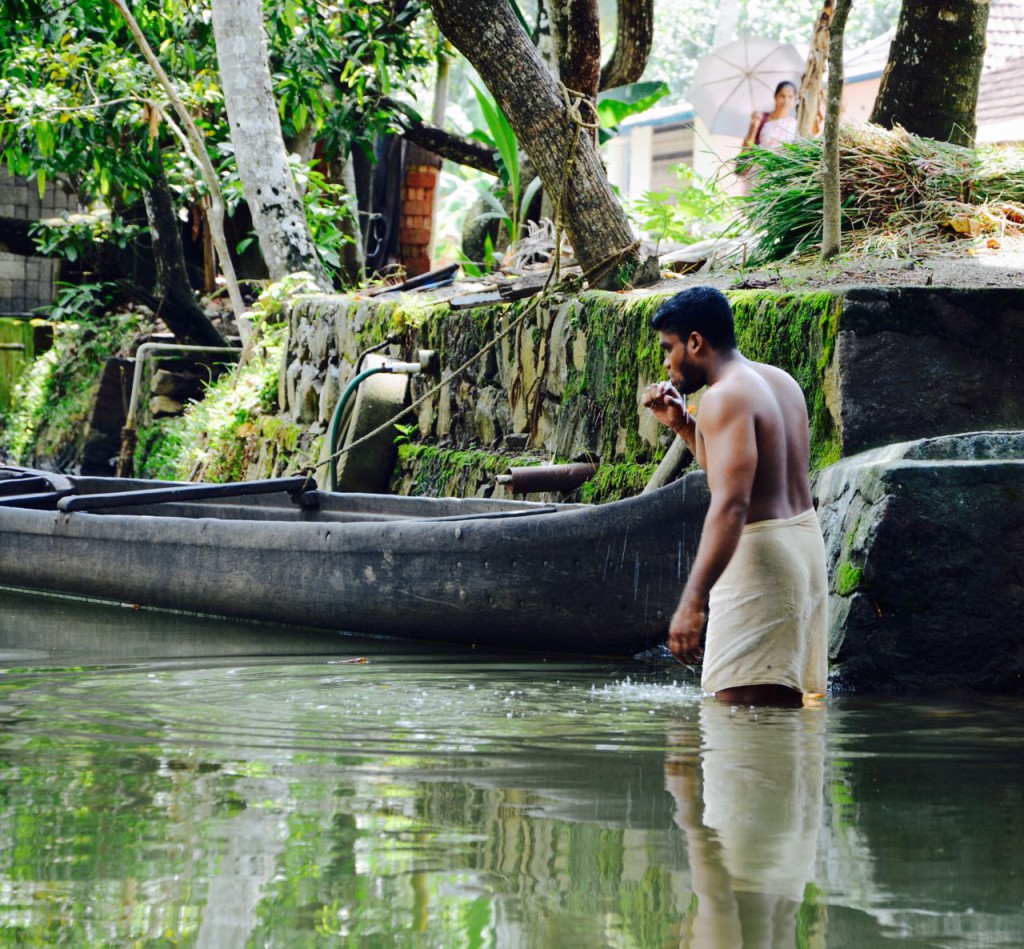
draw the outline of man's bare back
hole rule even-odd
[[[721,378],[708,389],[705,398],[727,396],[733,409],[742,411],[752,419],[757,461],[745,523],[792,517],[809,509],[812,503],[808,478],[809,462],[808,420],[803,394],[798,385],[788,374],[774,367],[754,362],[740,356],[723,371]],[[701,468],[708,468],[699,417],[695,426],[695,456]]]

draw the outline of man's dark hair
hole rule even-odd
[[[674,333],[684,340],[695,330],[716,350],[735,349],[737,345],[732,311],[729,302],[722,292],[712,287],[703,286],[686,289],[676,294],[660,306],[651,319],[651,325],[655,330]]]

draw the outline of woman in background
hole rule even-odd
[[[773,148],[796,139],[797,135],[797,121],[794,112],[797,95],[797,88],[793,82],[783,81],[778,84],[774,94],[775,106],[772,112],[754,112],[751,117],[751,123],[743,142],[743,147],[747,148],[756,145],[766,148]]]

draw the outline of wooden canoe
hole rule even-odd
[[[63,476],[14,468],[0,468],[0,585],[204,614],[370,634],[588,655],[632,655],[665,642],[667,626],[696,551],[708,499],[704,476],[698,472],[649,494],[600,506],[471,499],[438,499],[311,491],[303,478],[225,485],[186,485],[138,480]]]

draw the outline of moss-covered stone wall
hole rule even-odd
[[[601,463],[597,477],[574,494],[572,499],[598,502],[638,493],[653,473],[671,438],[638,403],[641,391],[664,374],[657,334],[650,328],[650,315],[670,294],[590,292],[453,312],[444,300],[423,297],[385,302],[357,297],[307,296],[296,300],[289,313],[289,337],[278,393],[282,416],[315,436],[325,431],[342,388],[353,375],[360,353],[387,341],[384,352],[407,360],[419,349],[436,350],[444,376],[468,362],[466,368],[416,408],[415,428],[400,451],[393,486],[403,493],[503,495],[493,477],[511,465],[591,459]],[[826,464],[838,456],[837,432],[828,407],[827,387],[842,299],[828,293],[731,292],[742,350],[753,358],[771,362],[789,370],[805,389],[811,411],[815,465]],[[424,376],[413,379],[413,398],[423,395],[438,379]],[[499,337],[480,359],[472,359]]]
[[[815,471],[837,461],[841,454],[839,432],[830,408],[835,403],[834,392],[836,372],[833,363],[840,316],[843,310],[843,297],[829,292],[784,293],[740,290],[729,294],[734,313],[740,350],[749,357],[784,369],[796,379],[806,395],[811,429],[811,466]]]

